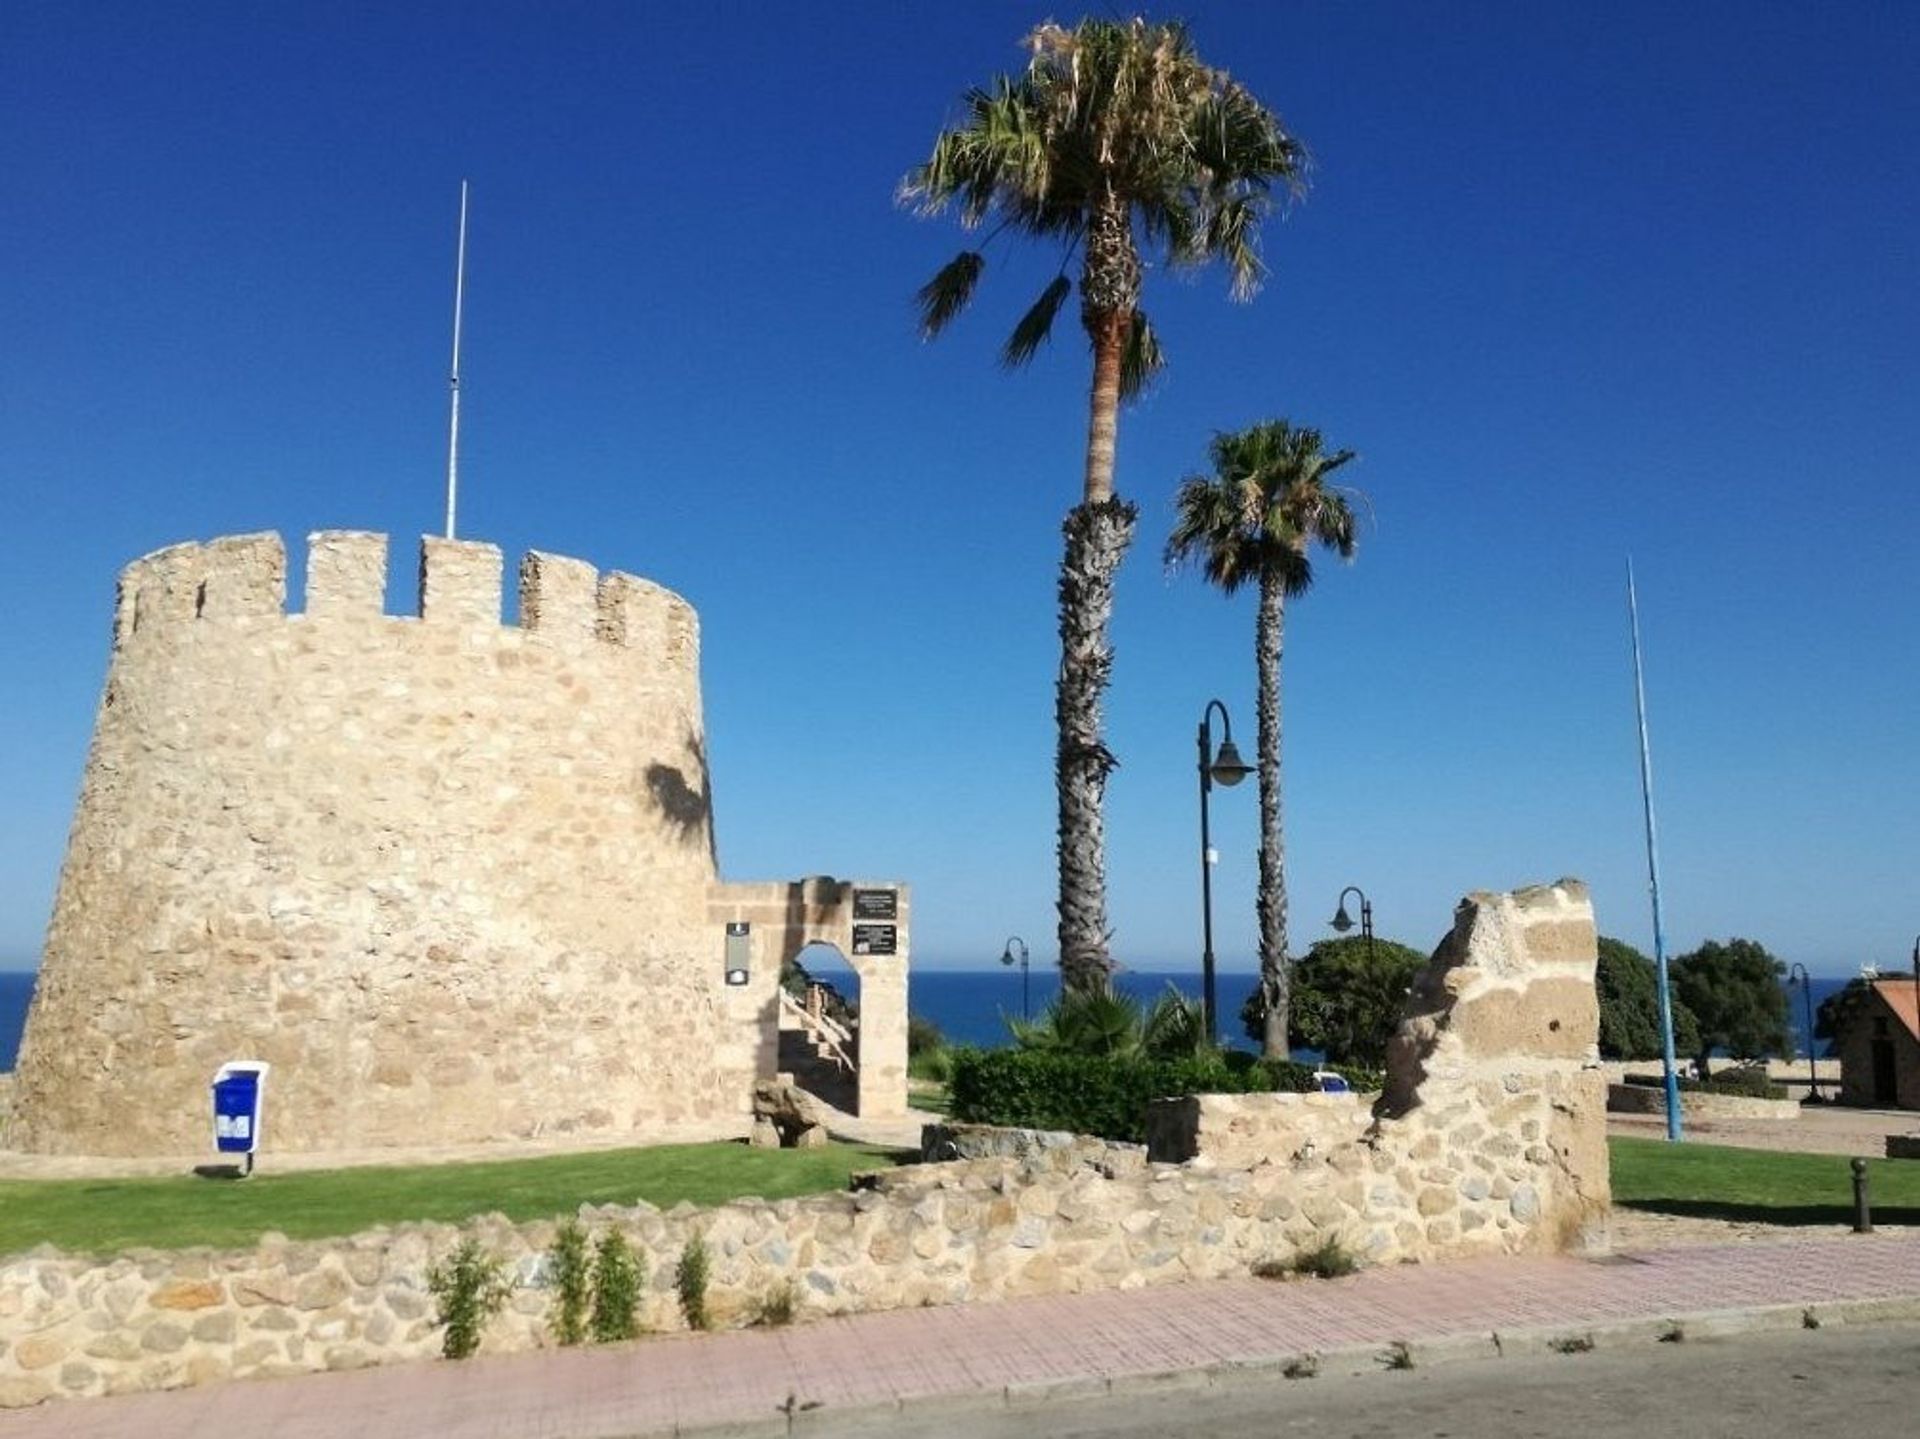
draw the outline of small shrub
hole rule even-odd
[[[590,1296],[590,1268],[585,1231],[577,1220],[568,1220],[559,1227],[549,1255],[557,1302],[555,1332],[559,1343],[564,1346],[578,1345],[587,1335],[586,1320]]]
[[[1385,1369],[1397,1371],[1411,1370],[1416,1367],[1415,1360],[1409,1345],[1404,1341],[1393,1341],[1379,1357]]]
[[[1808,1330],[1819,1330],[1822,1326],[1822,1321],[1813,1307],[1803,1308],[1802,1321],[1802,1328]]]
[[[639,1260],[623,1234],[615,1230],[604,1235],[595,1251],[592,1281],[591,1335],[596,1343],[622,1342],[636,1337],[638,1330],[636,1313],[643,1277]]]
[[[1294,1270],[1298,1274],[1324,1279],[1340,1277],[1352,1274],[1360,1267],[1357,1257],[1345,1247],[1338,1237],[1329,1235],[1313,1248],[1302,1251],[1294,1257]]]
[[[436,1321],[444,1326],[443,1353],[449,1359],[465,1359],[477,1351],[486,1324],[505,1304],[513,1288],[499,1257],[486,1254],[475,1237],[465,1238],[448,1259],[430,1268],[427,1286],[438,1302]]]
[[[1591,1335],[1576,1335],[1562,1337],[1550,1340],[1548,1346],[1553,1352],[1564,1355],[1572,1355],[1592,1352],[1595,1347],[1595,1342]]]
[[[1671,1344],[1685,1342],[1685,1332],[1683,1326],[1678,1323],[1668,1323],[1656,1337],[1658,1343]]]
[[[1328,1278],[1342,1277],[1356,1272],[1359,1267],[1358,1258],[1345,1247],[1337,1236],[1328,1236],[1313,1248],[1299,1251],[1289,1258],[1267,1258],[1254,1264],[1251,1271],[1254,1277],[1273,1280],[1287,1280],[1299,1277]]]
[[[1316,1377],[1319,1371],[1319,1361],[1317,1356],[1311,1353],[1296,1356],[1285,1363],[1282,1368],[1283,1377],[1289,1379],[1308,1379]]]
[[[954,1050],[943,1046],[937,1046],[908,1055],[908,1077],[940,1084],[948,1083],[952,1075]]]
[[[676,1268],[676,1288],[681,1308],[689,1327],[695,1330],[705,1330],[711,1327],[711,1317],[707,1308],[707,1291],[710,1275],[710,1259],[703,1235],[695,1234],[684,1247]]]
[[[910,1059],[925,1053],[941,1050],[946,1047],[944,1036],[935,1023],[921,1015],[910,1013],[908,1023],[908,1054]]]
[[[755,1323],[764,1327],[784,1327],[793,1323],[798,1303],[798,1294],[792,1279],[786,1279],[775,1286],[762,1296],[757,1307]]]

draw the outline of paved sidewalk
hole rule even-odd
[[[1830,1322],[1863,1301],[1902,1301],[1887,1308],[1920,1316],[1920,1240],[1900,1235],[1679,1249],[1603,1259],[1509,1258],[1366,1271],[1345,1280],[1279,1283],[1244,1280],[855,1316],[780,1330],[656,1338],[629,1346],[414,1365],[271,1381],[243,1381],[172,1393],[68,1402],[0,1415],[0,1439],[52,1436],[159,1439],[268,1435],[281,1439],[354,1439],[391,1434],[430,1434],[448,1439],[608,1439],[735,1424],[774,1434],[792,1417],[797,1431],[816,1410],[1040,1397],[1050,1385],[1097,1389],[1149,1375],[1276,1363],[1283,1355],[1477,1339],[1492,1354],[1488,1335],[1546,1329],[1572,1337],[1591,1327],[1768,1309],[1829,1306]]]

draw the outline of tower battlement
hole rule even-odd
[[[113,631],[115,652],[163,630],[193,624],[249,624],[280,620],[325,622],[382,620],[475,628],[503,626],[503,554],[492,544],[424,536],[420,543],[418,607],[412,617],[386,613],[389,537],[377,533],[337,530],[309,535],[304,611],[289,614],[286,550],[278,533],[266,532],[170,545],[127,564],[119,576]],[[684,598],[661,585],[621,571],[600,572],[587,561],[530,550],[518,566],[519,623],[513,627],[564,647],[600,644],[643,651],[677,667],[698,666],[698,615]]]

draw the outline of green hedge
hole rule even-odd
[[[1177,1060],[1080,1055],[1010,1048],[991,1050],[961,1050],[954,1054],[950,1089],[953,1118],[965,1122],[1066,1131],[1131,1142],[1144,1142],[1146,1109],[1152,1099],[1203,1093],[1306,1092],[1316,1089],[1312,1065],[1259,1059],[1239,1052]],[[1380,1088],[1380,1075],[1335,1065],[1358,1091]]]
[[[1684,1076],[1678,1078],[1678,1088],[1683,1092],[1701,1093],[1776,1100],[1785,1100],[1792,1097],[1791,1090],[1771,1079],[1764,1070],[1750,1068],[1729,1070],[1705,1080]],[[1662,1075],[1627,1075],[1626,1082],[1633,1085],[1660,1088],[1665,1085]]]

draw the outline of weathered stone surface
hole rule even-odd
[[[210,1308],[223,1302],[226,1297],[224,1286],[216,1281],[186,1281],[182,1280],[164,1285],[149,1296],[147,1301],[151,1307],[166,1310],[189,1311]]]

